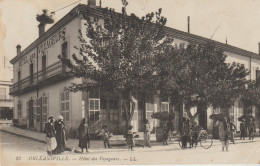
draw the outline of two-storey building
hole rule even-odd
[[[17,56],[10,61],[14,65],[13,76],[14,83],[11,87],[10,92],[14,97],[14,118],[18,119],[19,123],[23,124],[40,132],[42,132],[48,116],[52,115],[55,117],[62,115],[66,124],[68,133],[73,136],[77,130],[82,117],[88,117],[91,129],[93,132],[104,124],[108,125],[109,130],[116,134],[121,134],[123,130],[125,121],[122,115],[121,106],[121,99],[120,95],[109,94],[96,89],[86,92],[78,92],[74,93],[64,90],[72,83],[81,83],[86,80],[79,78],[68,78],[65,74],[67,70],[57,57],[60,55],[72,59],[72,54],[80,54],[73,46],[80,46],[80,42],[78,39],[78,29],[84,31],[84,22],[83,15],[96,16],[102,19],[104,13],[103,8],[95,6],[95,1],[91,0],[89,5],[79,4],[44,33],[41,26],[39,28],[41,36],[22,51],[20,45],[17,46]],[[151,118],[152,113],[159,111],[174,111],[174,106],[166,99],[161,99],[143,92],[133,92],[133,98],[136,104],[135,110],[132,123],[135,131],[143,131],[143,120],[146,118],[151,121],[152,126],[156,126],[156,121]],[[250,75],[248,79],[255,79],[259,76],[260,64],[260,55],[223,43],[216,42],[217,47],[224,50],[227,56],[227,62],[233,63],[234,62],[244,64],[246,68],[250,70]],[[210,41],[209,39],[174,29],[166,27],[165,30],[169,36],[173,37],[176,44],[189,42],[187,41],[202,42]],[[200,123],[211,132],[213,125],[213,121],[209,119],[210,115],[219,111],[209,108],[206,114],[200,116]],[[235,124],[240,125],[236,118],[243,114],[243,106],[239,99],[238,99],[232,108],[231,115]],[[177,128],[179,116],[176,111],[175,122],[175,131]],[[256,122],[259,130],[259,115]],[[197,108],[192,108],[194,113]]]

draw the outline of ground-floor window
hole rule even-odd
[[[47,122],[47,117],[48,119],[47,115],[48,117],[48,97],[44,96],[42,98],[42,122],[46,122],[45,123]]]
[[[19,119],[23,118],[22,117],[22,104],[20,100],[17,105],[18,120]]]
[[[99,121],[100,109],[100,99],[96,98],[90,98],[89,101],[89,118],[90,122],[94,122]]]
[[[59,104],[61,104],[60,108],[61,114],[64,119],[65,123],[66,122],[70,121],[70,95],[69,91],[65,91],[60,94],[60,99],[61,103]]]

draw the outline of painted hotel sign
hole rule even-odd
[[[64,26],[64,28],[55,34],[51,37],[46,40],[37,47],[37,49],[38,55],[39,55],[47,49],[50,48],[58,42],[63,39],[64,41],[66,33],[66,29]],[[20,67],[28,62],[28,60],[34,60],[32,59],[36,58],[36,51],[34,51],[34,52],[27,56],[24,56],[19,62],[19,67]]]
[[[65,39],[66,32],[66,28],[64,26],[64,28],[45,41],[40,45],[39,45],[37,49],[38,53],[38,55],[45,51],[47,49],[51,47],[61,40],[61,39]]]

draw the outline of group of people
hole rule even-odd
[[[240,124],[240,133],[241,131],[240,139],[246,140],[245,139],[245,138],[248,132],[249,140],[253,140],[254,139],[254,135],[256,131],[256,128],[254,120],[251,116],[248,120],[248,122],[246,125],[245,119],[242,119],[242,122]]]
[[[202,129],[203,128],[194,121],[190,121],[189,119],[184,119],[183,124],[182,142],[182,148],[187,148],[188,142],[191,148],[195,144],[197,144],[197,140],[200,134],[200,132]]]
[[[235,124],[232,122],[231,122],[229,118],[224,117],[223,120],[219,121],[218,128],[219,126],[219,138],[221,142],[222,146],[222,150],[223,152],[226,148],[226,151],[228,151],[229,144],[229,140],[231,140],[234,144],[235,142],[234,136],[237,130]],[[246,140],[245,139],[245,137],[248,130],[249,136],[249,140],[253,140],[255,131],[256,130],[254,120],[253,118],[249,118],[249,120],[248,124],[245,123],[245,119],[242,119],[242,121],[240,124],[240,139]]]
[[[163,141],[163,145],[168,145],[168,139],[172,140],[171,139],[172,135],[174,129],[173,122],[169,120],[166,124],[163,124]],[[151,148],[150,139],[150,135],[151,129],[149,120],[145,119],[143,129],[143,137],[144,135],[143,142],[143,147],[146,147]],[[128,145],[128,150],[134,150],[135,142],[135,132],[133,132],[133,126],[129,124],[126,137],[127,147]]]
[[[65,151],[66,147],[66,140],[65,129],[65,125],[63,121],[63,117],[62,116],[58,116],[56,121],[53,116],[50,116],[48,119],[48,123],[46,123],[44,131],[46,134],[47,152],[49,154],[61,154]]]

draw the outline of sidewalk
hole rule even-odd
[[[9,124],[3,124],[1,125],[0,126],[0,131],[2,131],[22,137],[23,137],[44,143],[45,143],[45,135],[46,134],[37,132],[24,129],[21,129],[13,126]],[[125,137],[124,139],[122,135],[115,135],[110,139],[110,143],[113,148],[108,151],[117,151],[120,149],[126,149],[125,142]],[[100,151],[104,150],[103,140],[91,140],[90,149],[92,152],[95,151]],[[163,146],[161,142],[156,142],[155,134],[151,134],[151,146],[155,147],[162,149],[166,147],[168,146]],[[66,145],[67,143],[67,147],[74,149],[78,149],[79,151],[78,144],[78,139],[68,139]],[[179,145],[178,138],[175,138],[168,142],[169,145],[173,145],[174,147],[180,149]],[[142,147],[143,143],[143,138],[141,135],[140,137],[135,139],[136,145],[138,147]],[[237,137],[235,141],[237,143],[235,144],[244,143],[255,142],[256,140],[248,140],[248,138],[245,140],[239,140]],[[220,146],[220,141],[218,140],[213,140],[213,145],[211,146]],[[259,141],[258,137],[257,141]]]

